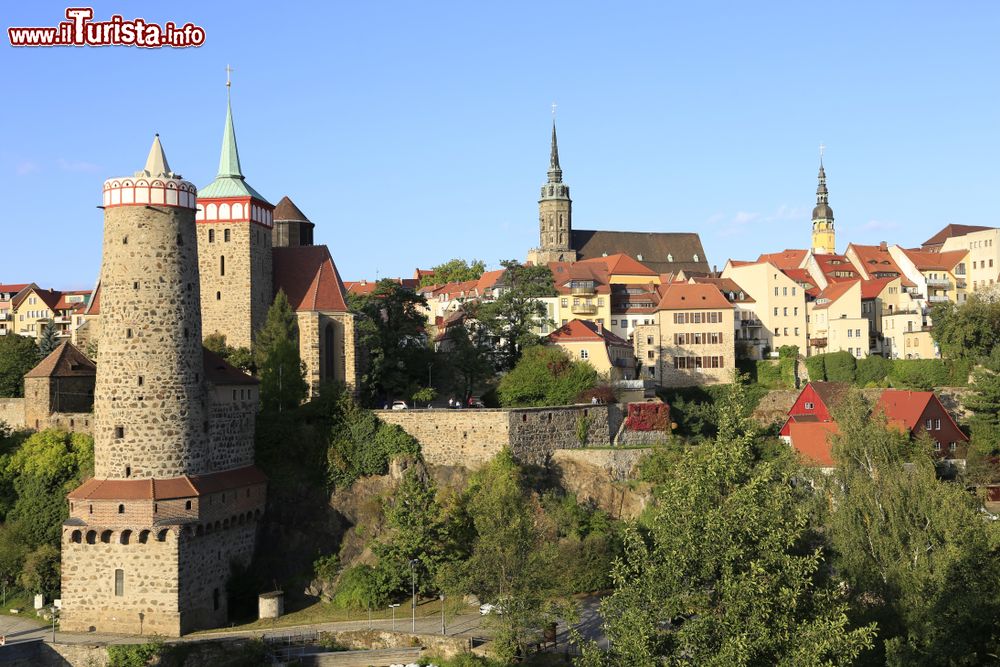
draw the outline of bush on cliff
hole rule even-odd
[[[497,393],[503,407],[540,407],[572,404],[578,402],[580,396],[598,385],[600,377],[596,370],[587,362],[573,361],[562,348],[546,346],[535,346],[526,350],[517,364],[500,382]]]

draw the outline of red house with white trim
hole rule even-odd
[[[831,412],[846,391],[848,387],[845,383],[833,382],[810,382],[805,386],[788,413],[788,418],[779,433],[780,437],[788,442],[791,437],[791,423],[821,423],[834,421]]]
[[[935,455],[945,459],[966,459],[969,437],[960,429],[935,393],[927,391],[911,391],[886,389],[880,396],[874,407],[873,412],[883,414],[890,425],[898,427],[915,439],[922,431],[927,433],[934,442]]]

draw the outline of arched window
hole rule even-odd
[[[100,534],[100,539],[102,543],[110,543],[112,536],[112,530],[105,530]]]
[[[139,534],[138,541],[143,544],[147,543],[150,534],[150,530],[142,530]]]
[[[160,542],[165,542],[167,538],[168,533],[168,529],[163,529],[158,532],[156,536],[156,540]]]
[[[130,543],[132,532],[131,530],[124,530],[120,535],[119,540],[120,544],[126,545]]]
[[[82,532],[79,530],[74,530],[71,535],[71,541],[74,543],[82,543]]]
[[[97,535],[96,531],[91,530],[86,533],[86,542],[89,544],[95,544]]]
[[[214,220],[218,219],[218,209],[217,205],[213,203],[208,205],[206,209],[206,220]]]
[[[330,380],[335,379],[336,373],[336,353],[335,328],[334,324],[331,322],[326,325],[324,333],[324,373],[325,379]]]
[[[229,220],[231,216],[230,207],[228,203],[224,203],[219,206],[219,219]]]
[[[232,219],[237,220],[242,220],[244,216],[243,208],[242,204],[236,203],[232,205]]]
[[[125,512],[125,505],[123,504],[119,504],[118,507],[118,513],[120,514],[124,514]]]

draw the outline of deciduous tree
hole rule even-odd
[[[503,377],[497,390],[502,406],[540,406],[565,405],[577,402],[579,396],[599,383],[601,377],[589,363],[572,360],[562,348],[551,346],[536,346],[527,350],[513,369]]]
[[[456,258],[432,268],[433,274],[422,276],[419,286],[440,285],[448,283],[476,280],[481,277],[485,270],[485,262],[478,260],[468,261]]]
[[[38,347],[32,339],[17,335],[10,334],[0,337],[0,397],[22,397],[24,391],[23,376],[36,365],[40,359]]]

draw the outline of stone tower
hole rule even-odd
[[[817,202],[812,215],[812,253],[817,254],[836,254],[834,216],[832,209],[828,203],[828,194],[825,171],[821,157],[818,177]]]
[[[283,196],[273,211],[274,224],[272,238],[273,247],[313,246],[314,225],[288,196]]]
[[[253,464],[253,418],[258,400],[256,382],[202,349],[195,213],[197,189],[170,169],[158,137],[154,141],[144,168],[132,177],[108,179],[103,185],[104,233],[101,278],[101,323],[94,407],[95,477],[69,493],[70,515],[62,529],[62,626],[64,630],[178,635],[196,628],[223,624],[228,616],[224,590],[231,562],[248,564],[253,553],[257,520],[265,502],[266,478]]]
[[[528,261],[537,264],[542,264],[555,261],[576,261],[577,255],[571,244],[572,226],[572,201],[570,197],[569,186],[563,182],[559,159],[555,121],[553,121],[551,140],[550,161],[547,183],[542,186],[539,204],[539,221],[540,243],[539,247],[529,252]]]
[[[198,193],[197,229],[199,266],[201,274],[201,309],[204,335],[219,333],[225,334],[227,344],[234,347],[250,347],[256,333],[263,325],[274,294],[272,284],[272,222],[273,206],[247,183],[242,172],[233,123],[231,100],[227,100],[227,109],[218,174],[215,180]]]

